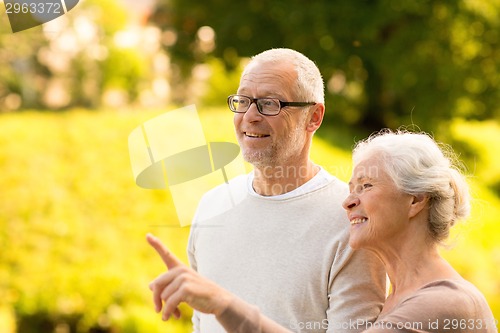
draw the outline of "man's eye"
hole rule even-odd
[[[372,187],[372,184],[368,183],[366,183],[362,185],[363,189],[369,188]]]

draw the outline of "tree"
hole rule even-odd
[[[118,0],[88,0],[81,3],[73,10],[57,19],[24,31],[12,33],[7,20],[0,21],[0,46],[0,111],[33,108],[59,110],[79,106],[93,108],[99,106],[103,92],[112,89],[124,91],[133,98],[138,95],[143,78],[148,76],[146,61],[140,57],[145,51],[117,47],[113,37],[127,25],[127,14],[123,4]]]
[[[268,48],[289,47],[302,52],[316,61],[327,83],[327,124],[341,119],[344,123],[360,125],[368,130],[414,123],[426,130],[436,129],[437,123],[457,116],[469,119],[482,119],[499,116],[500,52],[500,4],[495,0],[457,1],[362,0],[342,1],[320,0],[308,2],[301,0],[253,0],[242,2],[215,0],[201,2],[194,0],[162,0],[151,20],[165,31],[176,34],[176,40],[166,47],[173,61],[187,79],[194,64],[204,62],[209,55],[222,59],[228,68],[235,68],[240,58],[250,56]],[[209,25],[215,32],[216,48],[205,53],[200,46],[199,28]]]

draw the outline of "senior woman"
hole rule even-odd
[[[360,322],[353,318],[345,318],[349,323],[345,330],[361,328],[367,332],[497,332],[497,324],[485,299],[478,289],[459,275],[439,254],[439,245],[448,237],[450,229],[456,222],[467,217],[470,209],[468,189],[465,179],[454,165],[452,154],[444,149],[426,134],[384,130],[357,144],[353,152],[354,169],[350,183],[350,194],[343,203],[351,224],[349,245],[355,249],[365,248],[374,252],[384,264],[391,282],[391,291],[377,320],[373,323]],[[178,304],[183,301],[201,312],[213,314],[228,332],[247,332],[276,333],[293,331],[319,325],[326,330],[333,328],[326,323],[295,323],[295,327],[282,327],[260,313],[258,309],[204,278],[178,261],[155,237],[148,235],[148,241],[158,252],[169,269],[150,284],[157,312],[163,310],[163,319],[167,320],[172,315],[179,316]]]

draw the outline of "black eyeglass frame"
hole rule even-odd
[[[288,106],[297,107],[312,106],[318,104],[315,102],[288,102],[282,101],[276,98],[253,98],[245,95],[237,94],[228,95],[227,102],[230,110],[235,113],[246,113],[252,104],[255,103],[259,113],[266,116],[275,116],[280,113],[282,108]],[[260,100],[274,100],[279,102],[279,111],[275,114],[269,114],[263,113],[260,106],[260,105],[256,102]],[[248,107],[245,111],[238,111],[231,108],[231,103],[232,99],[239,96],[240,97],[248,98],[251,102]]]

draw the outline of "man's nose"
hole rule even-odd
[[[258,121],[262,120],[263,115],[258,111],[257,103],[254,101],[253,100],[248,109],[245,113],[244,116],[245,120],[251,122]]]

